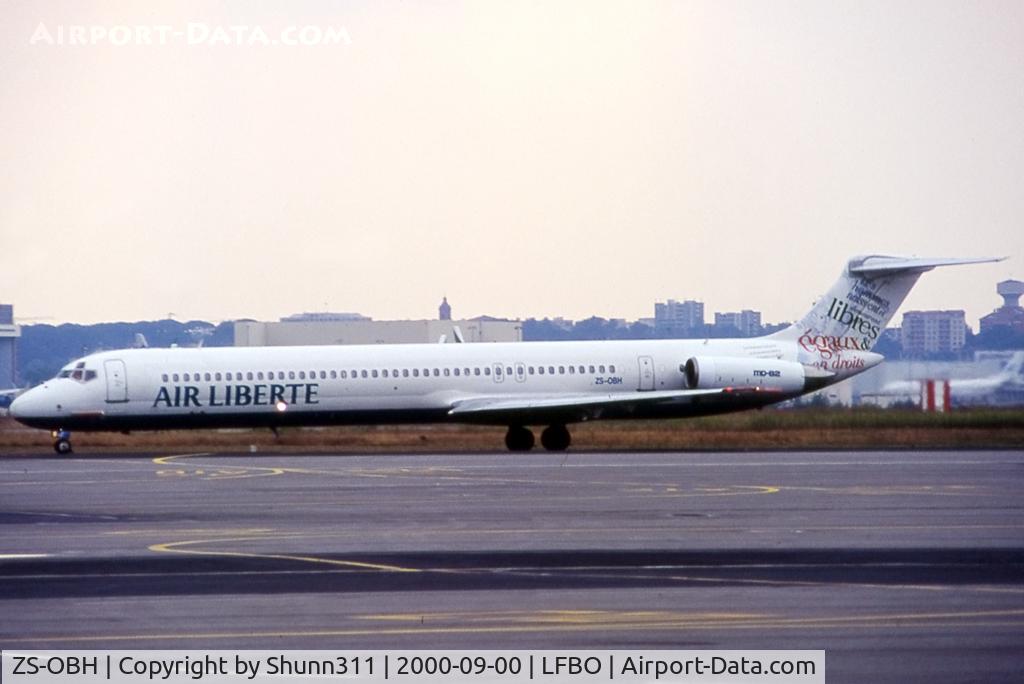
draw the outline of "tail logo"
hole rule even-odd
[[[879,319],[874,316],[852,306],[848,302],[834,297],[827,313],[828,317],[865,336],[871,342],[876,341],[880,333]]]
[[[840,356],[842,351],[870,351],[870,343],[851,336],[844,337],[814,334],[809,328],[797,341],[805,351],[812,353],[817,353],[822,360],[827,361],[836,356]]]

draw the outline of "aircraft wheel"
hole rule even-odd
[[[73,449],[72,448],[71,442],[67,439],[62,438],[55,441],[54,445],[54,449],[57,453],[62,455],[72,453]]]
[[[564,451],[571,445],[571,436],[565,425],[559,424],[549,426],[541,433],[541,442],[545,449],[552,451]]]
[[[510,426],[506,435],[505,440],[507,448],[511,451],[528,451],[533,448],[535,441],[533,433],[527,428],[520,426]]]

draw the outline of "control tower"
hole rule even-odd
[[[1024,282],[1016,280],[1006,280],[997,284],[997,292],[1003,299],[1003,305],[980,319],[980,326],[981,332],[999,327],[1005,327],[1020,332],[1024,332],[1024,311],[1019,302],[1020,298],[1024,293]]]
[[[1020,297],[1024,294],[1024,282],[1015,280],[1007,280],[997,284],[997,292],[1004,300],[1003,308],[1021,308],[1019,302]]]
[[[16,387],[15,377],[16,367],[16,340],[20,335],[20,329],[13,321],[13,305],[5,304],[0,304],[0,389],[10,389]]]

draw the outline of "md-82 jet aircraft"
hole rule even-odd
[[[939,266],[991,262],[998,258],[944,259],[863,256],[850,259],[837,282],[797,324],[760,338],[728,339],[269,347],[257,348],[146,348],[94,353],[69,364],[54,378],[22,394],[10,406],[11,415],[24,424],[53,431],[56,452],[71,452],[70,430],[113,431],[235,427],[448,422],[508,425],[505,443],[511,451],[527,451],[535,445],[529,425],[545,425],[540,441],[547,450],[565,450],[571,442],[568,424],[597,419],[670,418],[721,413],[766,406],[831,385],[877,365],[883,358],[870,350],[921,274]]]

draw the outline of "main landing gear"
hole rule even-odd
[[[54,441],[52,446],[57,453],[62,455],[72,453],[73,449],[70,441],[71,433],[68,431],[61,429],[51,432]]]
[[[543,430],[541,434],[541,443],[548,451],[564,451],[571,445],[571,435],[564,424],[554,424]],[[535,441],[533,433],[523,426],[514,425],[509,427],[505,440],[507,448],[511,451],[528,451],[533,448]]]

